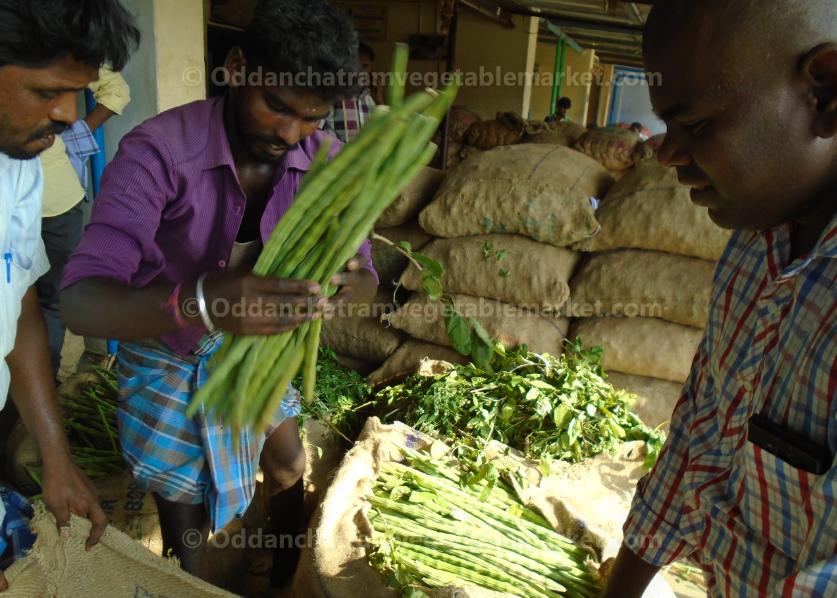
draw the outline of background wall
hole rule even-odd
[[[567,115],[574,122],[586,126],[585,118],[591,91],[591,85],[581,84],[586,79],[591,77],[596,54],[591,50],[580,52],[568,47],[567,54],[567,78],[563,84],[560,96],[570,97],[574,105]],[[536,57],[537,71],[541,76],[543,81],[550,82],[554,68],[556,56],[556,48],[555,44],[539,42],[537,46],[537,53]],[[534,87],[531,110],[531,118],[542,121],[549,113],[552,90],[552,85],[540,85]],[[573,80],[573,74],[577,79]]]
[[[465,73],[480,73],[480,69],[495,79],[498,67],[502,76],[515,76],[533,72],[535,55],[531,51],[537,42],[537,18],[513,16],[515,27],[511,29],[505,28],[477,13],[463,7],[459,16],[456,55],[456,66]],[[498,111],[515,111],[525,116],[529,112],[528,92],[525,79],[521,78],[519,85],[498,84],[487,86],[464,87],[456,103],[467,106],[485,118],[493,118]]]
[[[132,56],[122,73],[131,88],[132,101],[121,116],[112,118],[105,127],[106,150],[108,159],[114,156],[120,139],[141,122],[173,107],[205,98],[205,87],[202,79],[198,78],[196,84],[187,84],[186,80],[193,81],[190,73],[204,74],[205,36],[204,5],[202,0],[122,0],[123,6],[135,17],[142,36],[140,47]]]

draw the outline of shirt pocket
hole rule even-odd
[[[760,535],[791,559],[797,560],[814,521],[814,510],[811,503],[811,488],[815,487],[820,477],[792,466],[783,460],[748,441],[738,453],[736,467],[741,486],[741,499],[739,506],[744,521],[748,527]]]

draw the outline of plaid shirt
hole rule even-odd
[[[655,469],[640,482],[625,529],[625,544],[647,562],[661,566],[689,556],[702,567],[711,596],[837,597],[837,463],[824,475],[815,475],[793,467],[747,440],[748,419],[758,413],[837,454],[837,235],[836,216],[813,252],[807,257],[790,263],[792,228],[787,225],[762,234],[739,232],[733,238],[716,270],[709,323],[683,394],[674,411],[670,436]]]
[[[335,136],[344,143],[348,143],[356,138],[360,130],[370,117],[376,105],[368,90],[364,90],[360,96],[341,101],[335,104],[329,116],[323,121],[322,129],[326,132]]]
[[[72,124],[61,136],[66,146],[65,150],[68,158],[76,172],[82,187],[86,188],[88,179],[87,162],[90,156],[97,154],[100,149],[93,134],[85,120],[81,119]]]

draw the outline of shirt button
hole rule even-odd
[[[224,260],[220,260],[218,263],[218,265],[222,268],[226,268],[227,264],[228,263]]]
[[[237,214],[241,214],[242,210],[242,208],[241,206],[237,206],[235,209],[235,213]]]

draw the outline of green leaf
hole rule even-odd
[[[438,301],[442,296],[444,291],[441,283],[438,277],[437,277],[425,269],[421,274],[422,291],[433,301]]]
[[[424,270],[430,273],[434,276],[440,279],[444,276],[444,268],[440,262],[418,252],[412,252],[412,258],[421,265]]]
[[[473,330],[483,343],[493,346],[493,342],[490,336],[486,330],[479,321],[472,317],[468,320],[470,325]]]
[[[553,420],[557,429],[562,430],[564,429],[573,413],[572,409],[564,403],[562,403],[557,406],[553,412]]]
[[[467,356],[471,354],[472,348],[472,338],[471,329],[466,320],[453,309],[446,307],[444,316],[446,331],[449,338],[455,350],[461,354]]]
[[[498,251],[496,255],[496,258],[498,262],[502,262],[509,254],[508,250],[503,249],[503,250]]]
[[[485,241],[483,247],[483,255],[486,260],[490,258],[493,252],[493,246],[491,242],[489,241]]]
[[[482,337],[474,330],[471,339],[471,349],[470,353],[478,367],[487,371],[491,370],[492,359],[494,354],[493,345],[491,342],[486,343]]]
[[[510,272],[507,270],[503,268],[499,269],[498,273],[500,277],[505,279],[510,277]]]
[[[402,250],[408,253],[412,253],[412,244],[406,241],[400,241],[396,243],[396,246]]]

